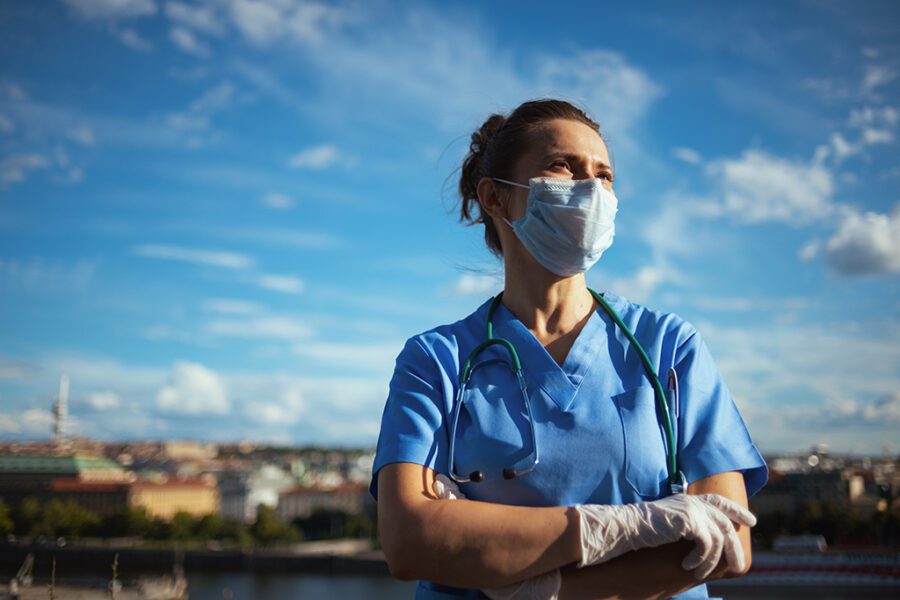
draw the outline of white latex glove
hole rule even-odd
[[[500,588],[482,589],[484,593],[493,600],[557,600],[561,584],[561,576],[558,568],[552,571],[508,586]],[[465,498],[455,481],[442,474],[438,474],[433,484],[433,491],[438,498],[452,500]]]
[[[677,494],[659,500],[625,505],[579,505],[575,507],[580,516],[582,551],[580,567],[601,563],[633,550],[658,546],[684,538],[695,542],[695,548],[681,561],[684,570],[693,570],[696,579],[704,579],[712,573],[724,552],[729,565],[733,570],[742,570],[744,563],[743,548],[732,522],[752,527],[756,524],[756,519],[750,512],[727,498],[714,494],[697,495]]]

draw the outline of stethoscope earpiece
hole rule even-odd
[[[514,479],[517,475],[517,474],[514,469],[510,468],[504,468],[503,471],[503,478],[507,480],[509,480]]]
[[[469,477],[471,481],[477,483],[483,481],[484,477],[483,473],[480,471],[473,471],[470,475]]]

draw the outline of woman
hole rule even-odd
[[[475,134],[461,171],[462,220],[483,224],[488,247],[504,260],[504,291],[464,319],[412,337],[399,355],[384,412],[371,489],[378,501],[380,535],[391,572],[400,579],[418,579],[416,598],[501,597],[708,597],[702,581],[740,574],[749,569],[751,516],[746,510],[747,498],[766,482],[766,469],[698,332],[678,316],[648,310],[608,291],[600,295],[587,289],[584,274],[612,242],[617,207],[608,150],[595,121],[566,101],[546,100],[524,103],[507,117],[493,114]]]

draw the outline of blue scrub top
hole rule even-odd
[[[654,391],[636,349],[600,306],[591,316],[560,367],[530,331],[501,302],[494,314],[494,336],[510,340],[519,354],[530,397],[541,461],[532,473],[509,481],[502,478],[504,467],[525,468],[530,463],[531,437],[518,384],[511,369],[495,362],[475,371],[459,421],[456,444],[456,472],[463,475],[481,469],[485,481],[460,485],[462,491],[469,499],[523,506],[569,506],[581,503],[624,504],[660,498],[668,494],[664,434],[657,418]],[[680,468],[689,482],[727,471],[743,471],[748,497],[758,491],[767,481],[767,469],[702,338],[693,326],[676,315],[653,311],[607,291],[604,298],[640,342],[665,387],[668,368],[674,367],[679,381],[680,403],[676,434]],[[485,339],[489,299],[467,318],[411,337],[398,357],[382,419],[370,491],[377,500],[377,473],[385,464],[411,461],[447,475],[450,424],[460,370],[473,349]],[[482,597],[478,592],[419,582],[416,598]],[[476,363],[509,356],[495,345],[479,355]],[[698,586],[678,598],[707,598],[705,586]]]

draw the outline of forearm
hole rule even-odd
[[[626,554],[604,563],[579,569],[572,566],[562,569],[562,583],[559,600],[638,600],[668,598],[699,584],[691,571],[684,570],[681,566],[682,559],[693,547],[692,542],[680,541],[659,547],[643,549]],[[725,570],[721,565],[710,579],[720,578]]]
[[[424,579],[458,587],[477,588],[501,587],[579,561],[581,555],[578,518],[574,509],[565,507],[530,508],[464,500],[450,502],[434,500],[422,503],[411,515],[412,521],[400,524],[390,523],[390,519],[380,518],[383,543],[392,573],[402,579]]]

